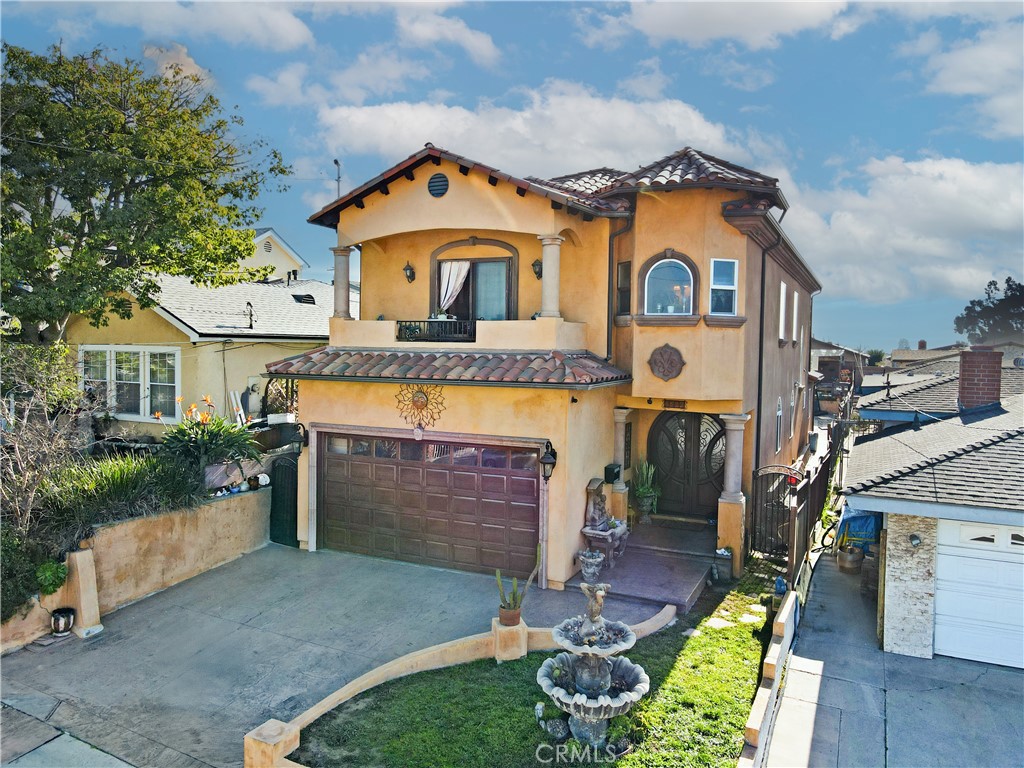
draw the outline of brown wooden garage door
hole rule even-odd
[[[324,547],[472,571],[492,572],[496,567],[511,575],[527,575],[532,569],[536,559],[539,525],[539,489],[538,454],[537,449],[377,438],[329,433],[321,441],[318,515],[320,543]]]

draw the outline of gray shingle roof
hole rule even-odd
[[[959,393],[959,373],[949,375],[931,376],[920,382],[894,386],[888,391],[882,390],[860,398],[857,404],[857,410],[889,410],[895,412],[906,412],[919,411],[935,414],[956,414],[958,410],[957,404]],[[1003,399],[1024,393],[1024,369],[1009,368],[1003,367],[1001,378],[1001,393]]]
[[[979,440],[1024,427],[1024,394],[1003,400],[1003,404],[959,415],[940,421],[926,421],[918,430],[909,425],[878,434],[863,436],[855,441],[847,464],[846,481],[850,487],[865,483],[901,468],[954,451]]]
[[[201,336],[258,337],[280,337],[325,340],[329,335],[329,319],[333,312],[333,286],[313,280],[267,283],[242,283],[214,288],[197,287],[186,277],[160,276],[161,293],[158,300],[161,308]],[[296,301],[295,296],[311,296],[314,303]],[[252,305],[252,328],[247,303]]]
[[[871,495],[905,500],[1024,511],[1024,427],[988,437],[929,459],[924,460],[846,489],[846,494],[867,493]]]

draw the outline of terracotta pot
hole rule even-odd
[[[56,637],[62,637],[66,636],[70,633],[74,623],[75,615],[75,610],[72,608],[58,608],[51,612],[51,633]]]
[[[499,607],[499,623],[503,626],[516,626],[520,624],[521,616],[521,609],[508,609],[503,607]]]

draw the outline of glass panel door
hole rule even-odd
[[[474,282],[473,286],[475,303],[474,319],[491,320],[507,320],[507,261],[489,261],[474,263]]]

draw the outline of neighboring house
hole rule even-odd
[[[953,373],[915,374],[910,383],[891,385],[858,400],[856,408],[861,418],[881,421],[886,428],[904,422],[922,422],[945,419],[1003,396],[1007,397],[1024,392],[1024,369],[1006,366],[1006,361],[1001,352],[987,347],[975,347],[957,354],[957,361],[949,361],[948,366],[955,366]],[[971,385],[975,376],[985,376],[990,390],[979,403]]]
[[[303,268],[308,268],[309,264],[293,249],[289,246],[273,228],[255,228],[254,243],[255,247],[253,255],[241,265],[245,267],[271,266],[275,269],[268,279],[273,280],[279,280],[298,279]]]
[[[830,384],[843,383],[851,385],[854,392],[859,390],[870,356],[865,352],[829,342],[811,338],[811,369],[822,374],[821,384]]]
[[[317,281],[306,280],[235,284],[211,289],[194,286],[187,277],[160,277],[161,291],[157,307],[141,310],[136,306],[131,320],[109,317],[109,325],[97,328],[80,316],[70,320],[65,336],[79,360],[85,386],[105,393],[111,413],[120,423],[116,432],[159,435],[163,427],[153,414],[161,411],[163,424],[175,424],[183,414],[175,398],[183,397],[185,407],[210,394],[222,415],[231,415],[229,392],[238,391],[249,414],[259,415],[265,384],[265,363],[325,344],[328,337],[328,321],[333,309],[333,286]]]
[[[519,178],[429,145],[320,210],[309,221],[336,231],[335,275],[346,274],[353,247],[361,251],[362,314],[371,320],[352,320],[344,291],[337,291],[329,347],[267,365],[271,376],[298,380],[300,419],[309,426],[310,448],[300,459],[299,538],[303,547],[341,549],[471,570],[527,574],[541,551],[540,584],[560,588],[575,573],[590,479],[609,476],[608,507],[624,518],[632,464],[647,457],[656,465],[662,491],[658,512],[713,528],[720,546],[734,547],[734,568],[742,567],[752,470],[763,464],[791,464],[805,451],[811,409],[807,395],[811,301],[820,286],[770,211],[788,206],[775,179],[687,148],[631,173],[605,168],[551,179]]]
[[[1016,395],[999,402],[915,428],[911,425],[857,440],[848,459],[846,503],[855,512],[882,515],[879,629],[885,651],[927,658],[939,654],[1024,668],[1024,409],[1024,397]]]

